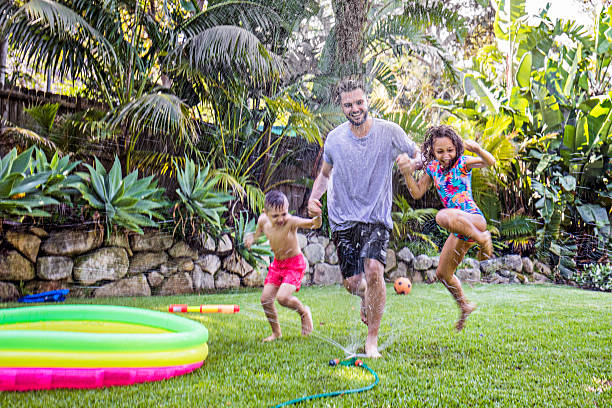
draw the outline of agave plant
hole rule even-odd
[[[7,155],[0,159],[0,218],[7,218],[15,216],[20,217],[25,215],[42,217],[51,215],[41,208],[48,205],[59,204],[57,200],[48,196],[42,191],[41,186],[45,184],[51,175],[51,171],[38,171],[32,159],[33,146],[20,154],[19,155],[14,147]]]
[[[80,161],[70,162],[70,156],[65,156],[60,158],[57,151],[49,162],[44,152],[37,147],[35,150],[36,162],[35,166],[38,173],[49,172],[49,177],[42,187],[42,192],[47,196],[56,198],[63,203],[70,203],[70,193],[77,192],[76,188],[80,179],[79,175],[71,174],[74,169],[80,164]]]
[[[262,235],[248,250],[244,244],[244,240],[246,236],[255,232],[256,228],[256,223],[254,218],[249,220],[248,216],[243,217],[242,212],[238,219],[234,218],[235,222],[235,229],[232,233],[236,250],[240,256],[248,262],[252,266],[256,268],[258,264],[267,265],[267,258],[274,256],[266,237]]]
[[[142,227],[157,227],[158,225],[153,218],[162,219],[162,215],[157,211],[164,208],[166,204],[161,197],[164,188],[158,188],[152,176],[139,179],[137,169],[123,178],[119,160],[116,156],[114,163],[110,171],[106,171],[104,167],[96,157],[95,162],[95,167],[85,164],[90,173],[77,173],[82,181],[76,184],[83,197],[91,206],[102,213],[106,222],[107,232],[111,231],[113,226],[119,226],[143,234]]]
[[[174,160],[174,166],[176,171],[179,188],[175,190],[180,200],[174,204],[174,217],[177,222],[175,229],[181,227],[184,235],[187,224],[191,226],[192,231],[199,232],[204,228],[216,235],[222,228],[222,215],[228,209],[222,204],[233,199],[231,195],[219,192],[213,188],[217,182],[217,177],[209,177],[209,166],[202,168],[196,165],[191,159],[185,158],[185,165],[183,170],[178,160]]]

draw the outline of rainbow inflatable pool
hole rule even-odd
[[[202,325],[192,320],[166,313],[129,307],[94,305],[54,305],[4,309],[0,309],[0,391],[20,391],[61,388],[94,388],[161,380],[190,372],[200,367],[208,354],[208,330]]]

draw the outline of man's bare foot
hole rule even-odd
[[[378,350],[377,343],[377,339],[370,340],[371,339],[366,339],[365,351],[366,357],[371,358],[378,358],[382,357]]]
[[[362,298],[360,308],[361,321],[367,326],[368,324],[367,313],[367,309],[365,305],[365,299]]]
[[[302,332],[300,333],[304,336],[308,336],[311,333],[313,329],[312,316],[309,306],[305,306],[305,313],[301,315]]]
[[[282,334],[276,335],[277,334],[273,334],[263,339],[262,342],[271,342],[276,340],[277,339],[282,337]]]
[[[493,246],[490,232],[488,231],[484,231],[481,238],[478,242],[480,246],[480,251],[481,255],[485,260],[487,259],[491,259],[493,254]]]
[[[464,327],[465,322],[467,318],[477,307],[477,305],[473,303],[467,302],[463,305],[465,306],[460,307],[460,313],[461,311],[460,317],[455,326],[455,327],[457,331],[461,331]]]

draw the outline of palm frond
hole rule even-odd
[[[216,26],[205,30],[197,35],[187,39],[185,43],[173,50],[172,54],[179,55],[204,74],[213,77],[222,75],[230,77],[237,75],[251,83],[261,85],[279,77],[284,70],[284,66],[280,58],[268,51],[254,34],[240,27],[234,26]]]
[[[252,1],[230,0],[208,5],[206,9],[198,13],[176,29],[177,33],[182,33],[189,37],[195,36],[210,28],[222,25],[229,25],[240,26],[251,32],[272,30],[283,22],[278,14],[272,8]]]
[[[519,214],[515,214],[501,221],[499,228],[501,237],[504,239],[533,238],[534,238],[537,230],[536,220],[527,216]]]
[[[92,51],[91,55],[99,58],[108,64],[116,61],[117,57],[112,46],[102,34],[88,23],[83,17],[68,7],[52,0],[30,0],[18,9],[3,27],[3,35],[10,35],[11,44],[17,48],[23,50],[27,49],[27,44],[37,44],[38,48],[42,48],[41,41],[53,38],[57,41],[44,48],[50,50],[61,49],[66,56],[75,51],[83,54],[83,49],[87,49]],[[61,47],[62,40],[79,46],[75,48]]]
[[[7,137],[11,137],[20,141],[27,145],[33,144],[39,146],[43,146],[51,150],[58,150],[55,144],[49,138],[42,136],[35,132],[29,129],[13,126],[15,127],[7,127],[3,128],[0,134],[3,138]]]
[[[119,127],[124,124],[133,135],[139,135],[145,130],[151,134],[162,138],[170,136],[189,145],[194,145],[198,137],[196,126],[190,115],[188,107],[175,95],[158,92],[153,94],[146,94],[133,100],[116,111],[110,112],[108,119],[112,126]]]
[[[400,15],[393,15],[380,20],[375,23],[366,35],[366,43],[368,47],[374,54],[380,51],[377,47],[381,44],[385,44],[395,52],[400,50],[397,45],[404,44],[414,44],[426,42],[426,37],[423,31],[413,23],[408,17]]]
[[[436,2],[432,4],[429,1],[424,4],[420,2],[405,2],[403,16],[409,19],[411,23],[422,29],[434,26],[443,27],[449,32],[455,32],[460,41],[466,36],[467,30],[464,18],[456,12],[449,9],[445,6],[444,2]]]
[[[394,111],[385,114],[384,118],[397,124],[409,135],[414,136],[413,139],[418,140],[424,134],[428,124],[423,117],[424,113],[424,109],[418,109],[419,105],[418,98],[408,110]]]
[[[28,116],[32,118],[36,123],[38,127],[48,134],[52,130],[57,114],[59,107],[59,103],[47,103],[47,104],[36,106],[31,107],[24,110]]]
[[[134,150],[132,154],[132,158],[135,165],[134,167],[145,171],[149,174],[154,174],[167,175],[171,177],[174,175],[174,168],[173,163],[178,163],[182,165],[185,156],[181,155],[163,152],[138,150]]]

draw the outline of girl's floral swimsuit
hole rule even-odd
[[[453,167],[446,171],[441,168],[439,161],[435,160],[431,161],[425,168],[426,173],[431,177],[443,203],[446,208],[455,208],[471,214],[477,214],[485,217],[476,204],[472,196],[471,179],[471,169],[466,168],[466,156],[462,155],[456,162]],[[458,238],[468,242],[474,242],[471,238],[455,233]]]

